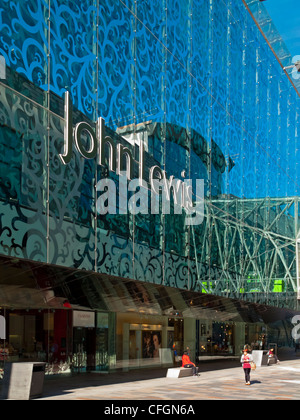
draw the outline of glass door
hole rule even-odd
[[[96,359],[95,354],[96,338],[95,333],[95,329],[93,328],[75,327],[73,331],[73,369],[77,372],[83,372],[95,370],[95,361]]]

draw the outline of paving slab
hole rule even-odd
[[[124,372],[107,375],[95,374],[87,374],[55,379],[46,379],[43,396],[37,400],[80,400],[84,399],[110,402],[127,401],[187,401],[216,400],[300,400],[300,359],[284,361],[277,365],[258,367],[251,375],[251,386],[245,385],[243,368],[236,364],[222,368],[209,370],[209,368],[200,372],[200,376],[196,377],[176,378],[166,378],[167,369],[138,372]]]

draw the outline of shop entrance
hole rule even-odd
[[[95,369],[96,338],[95,329],[91,328],[75,327],[73,330],[73,369],[78,372],[90,371]]]
[[[30,309],[24,310],[20,309],[0,311],[1,316],[5,317],[6,325],[6,339],[0,340],[0,378],[6,362],[47,362],[46,370],[46,374],[69,373],[71,368],[72,350],[71,321],[72,323],[71,312],[67,310],[42,310]]]
[[[162,349],[162,326],[157,325],[129,324],[129,352],[128,356],[129,360],[129,365],[134,366],[151,366],[160,362],[161,353]]]
[[[95,329],[95,313],[88,311],[73,311],[73,355],[72,366],[74,371],[81,372],[90,371],[95,369],[96,336]]]
[[[121,314],[117,313],[117,319],[116,368],[129,369],[142,368],[158,366],[169,366],[174,365],[174,357],[181,353],[184,346],[184,337],[183,333],[184,321],[180,318],[170,318],[163,316],[152,316],[130,313]]]
[[[233,325],[229,323],[217,322],[213,322],[212,348],[213,354],[224,355],[232,355],[234,352],[234,330]]]
[[[98,371],[108,371],[108,329],[109,317],[108,313],[97,313],[86,311],[73,311],[73,354],[72,367],[75,372]]]

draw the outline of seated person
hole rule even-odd
[[[268,351],[267,356],[268,356],[267,365],[271,364],[270,363],[270,360],[273,359],[274,359],[275,364],[279,362],[277,355],[275,353],[273,348],[272,348]]]
[[[187,368],[192,368],[193,370],[193,375],[196,376],[197,376],[198,372],[198,368],[196,366],[193,362],[191,362],[190,358],[186,351],[185,351],[182,357],[182,367]]]

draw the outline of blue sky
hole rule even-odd
[[[267,0],[263,2],[263,3],[278,30],[286,44],[292,56],[300,55],[300,0]]]

